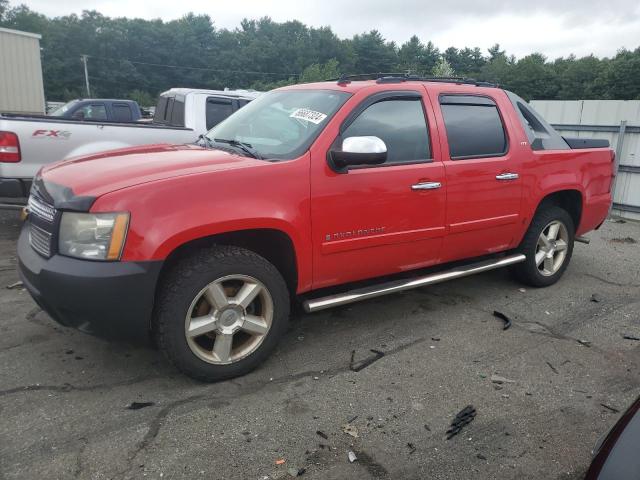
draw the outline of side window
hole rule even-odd
[[[107,114],[105,105],[95,104],[90,104],[84,106],[77,110],[73,114],[73,118],[87,120],[95,120],[93,121],[107,120]]]
[[[387,163],[396,163],[426,161],[431,159],[429,139],[426,121],[421,99],[415,98],[397,98],[379,101],[366,108],[346,129],[342,134],[342,138],[357,136],[376,136],[383,140],[387,147]]]
[[[212,128],[225,119],[233,113],[233,108],[232,101],[228,99],[209,97],[206,104],[206,126],[207,130]]]
[[[114,121],[119,122],[132,122],[132,114],[130,106],[126,104],[114,104],[113,107],[114,117]]]
[[[173,126],[178,127],[184,127],[184,115],[185,111],[184,96],[176,96],[174,100],[169,123]]]
[[[458,159],[503,156],[507,149],[507,140],[500,115],[494,101],[486,97],[455,95],[442,95],[440,99],[441,108],[445,123],[451,158],[454,160]]]
[[[165,123],[166,111],[168,101],[167,97],[160,97],[157,105],[155,110],[153,119],[155,123]]]

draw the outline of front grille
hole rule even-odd
[[[28,200],[28,208],[30,213],[50,223],[53,223],[55,216],[56,211],[55,208],[44,201],[37,196],[32,194]]]
[[[31,222],[29,225],[29,240],[30,244],[35,251],[47,258],[51,257],[52,234],[35,225]]]

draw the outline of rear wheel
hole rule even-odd
[[[167,276],[159,294],[156,320],[159,344],[165,354],[181,371],[194,378],[205,381],[214,381],[245,374],[260,364],[276,346],[278,340],[285,330],[289,314],[289,294],[283,278],[272,264],[257,254],[237,247],[220,246],[199,251],[177,264]]]
[[[550,206],[537,212],[519,248],[522,253],[527,257],[525,262],[515,265],[513,270],[517,278],[524,283],[537,287],[542,287],[551,285],[558,281],[568,266],[572,253],[574,244],[575,228],[571,216],[562,208],[555,206]]]

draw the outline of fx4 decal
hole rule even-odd
[[[57,130],[35,130],[33,133],[31,138],[36,139],[42,138],[51,139],[67,140],[71,135],[71,131]]]

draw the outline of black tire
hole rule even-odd
[[[517,250],[526,255],[527,259],[523,262],[515,265],[512,270],[516,278],[524,284],[535,287],[544,287],[552,285],[558,281],[568,266],[571,258],[574,245],[575,231],[575,227],[572,219],[568,212],[558,206],[551,205],[547,206],[542,206],[535,215],[527,231],[523,240]],[[568,235],[567,248],[563,262],[556,272],[551,275],[544,275],[540,270],[536,263],[535,256],[537,249],[538,240],[541,234],[551,222],[561,222],[565,227]]]
[[[290,304],[288,289],[282,276],[272,264],[254,252],[234,246],[216,246],[209,248],[198,250],[177,262],[165,276],[158,293],[155,317],[155,328],[159,347],[170,361],[182,372],[195,379],[207,382],[217,381],[243,375],[254,369],[263,362],[274,349],[287,328]],[[273,302],[273,316],[271,325],[258,347],[247,356],[229,364],[212,364],[196,356],[189,345],[185,332],[185,319],[192,303],[202,290],[213,281],[232,275],[250,276],[260,281],[269,293]]]

